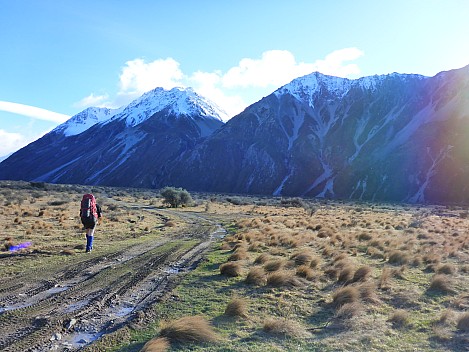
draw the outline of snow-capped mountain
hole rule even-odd
[[[224,113],[214,104],[196,94],[192,89],[176,88],[168,91],[161,88],[157,88],[136,99],[127,106],[117,110],[90,108],[76,115],[43,137],[18,151],[0,164],[0,179],[18,179],[65,183],[100,184],[128,186],[151,186],[165,168],[187,150],[191,150],[199,140],[211,134],[223,124]]]
[[[70,136],[79,134],[88,129],[94,125],[98,123],[107,121],[117,114],[118,114],[124,109],[113,109],[93,107],[89,107],[71,118],[64,123],[60,125],[53,130],[55,132],[62,133],[66,136]]]
[[[469,188],[466,184],[469,176],[469,66],[462,69],[441,73],[433,77],[397,74],[367,77],[354,80],[327,76],[315,73],[296,79],[248,108],[196,147],[182,162],[183,169],[175,169],[161,184],[170,182],[190,189],[224,192],[341,198],[419,202],[435,202],[446,201],[469,202]],[[207,174],[216,176],[202,177]]]
[[[223,192],[370,200],[418,202],[469,202],[469,66],[462,69],[444,72],[432,77],[394,73],[351,80],[314,73],[294,80],[246,109],[223,125],[222,115],[216,107],[197,95],[191,89],[152,90],[122,110],[98,121],[80,134],[64,134],[60,127],[0,163],[0,179],[19,179],[51,182],[143,187],[179,186],[196,191]]]

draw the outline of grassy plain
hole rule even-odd
[[[151,232],[166,236],[182,227],[176,215],[199,216],[221,224],[227,231],[227,235],[217,240],[198,267],[186,275],[166,299],[153,307],[153,320],[142,325],[128,327],[129,334],[111,347],[99,341],[89,346],[88,351],[189,351],[458,351],[466,349],[469,343],[469,213],[467,207],[457,206],[417,205],[309,200],[193,194],[196,205],[167,212],[167,217],[142,218],[138,207],[153,207],[161,204],[155,192],[97,188],[98,203],[102,203],[106,216],[98,229],[103,240],[99,246],[116,246],[122,241],[136,241]],[[6,251],[10,245],[31,241],[31,247],[21,252],[32,262],[42,257],[33,254],[55,253],[59,259],[83,251],[84,239],[75,209],[84,188],[72,186],[55,186],[50,189],[28,189],[26,193],[17,189],[3,188],[0,197],[2,226],[5,238],[2,259],[12,255]],[[2,275],[11,275],[25,268],[10,263],[0,267]],[[198,319],[207,330],[199,336],[194,329]],[[133,205],[126,208],[117,205],[123,202]]]

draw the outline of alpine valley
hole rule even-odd
[[[213,104],[190,89],[175,88],[169,91],[157,88],[119,110],[90,108],[78,114],[46,135],[18,151],[0,163],[0,179],[116,186],[157,188],[169,185],[197,191],[389,201],[401,201],[415,203],[469,203],[469,66],[459,69],[440,73],[433,77],[397,73],[351,80],[314,73],[294,80],[251,106],[225,123],[227,116]]]

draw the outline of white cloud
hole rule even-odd
[[[324,74],[336,76],[341,77],[347,77],[353,75],[357,75],[361,72],[357,64],[344,64],[344,62],[355,60],[364,55],[362,51],[356,48],[346,48],[339,50],[335,51],[327,55],[324,60],[317,60],[314,64],[314,69]]]
[[[223,86],[231,88],[236,87],[268,87],[266,86],[279,87],[287,83],[296,78],[317,71],[324,74],[345,77],[361,72],[356,64],[352,64],[344,65],[344,62],[354,60],[363,55],[363,52],[356,48],[347,48],[332,52],[326,56],[324,60],[318,60],[312,63],[296,62],[294,56],[291,52],[284,50],[274,50],[263,52],[261,59],[255,59],[245,58],[241,60],[237,66],[230,69],[222,78]]]
[[[58,123],[62,123],[69,119],[70,116],[54,112],[44,109],[32,106],[4,101],[0,101],[0,111],[6,111],[12,113],[29,117]]]
[[[21,148],[30,142],[22,135],[18,133],[14,133],[8,132],[0,128],[0,139],[2,142],[0,145],[0,157],[5,156]]]
[[[255,59],[245,58],[241,60],[237,66],[232,68],[222,77],[223,87],[246,87],[250,86],[259,87],[275,86],[278,87],[290,81],[295,78],[312,72],[313,68],[313,64],[301,63],[296,63],[293,54],[285,50],[271,50],[263,53],[261,59]]]
[[[144,59],[137,59],[126,62],[125,66],[122,70],[120,77],[120,93],[132,94],[136,94],[140,95],[157,87],[162,87],[166,89],[170,89],[181,85],[184,76],[179,67],[180,63],[171,58],[159,59],[149,63],[145,63]]]
[[[210,73],[197,71],[190,78],[190,82],[197,93],[213,101],[231,117],[241,112],[247,105],[241,96],[237,95],[229,95],[220,88],[221,78],[221,73],[217,72]]]
[[[259,59],[245,58],[239,61],[238,65],[229,69],[225,72],[218,71],[208,72],[197,71],[190,74],[183,73],[178,62],[172,58],[160,59],[148,62],[140,58],[127,61],[122,69],[119,79],[119,90],[113,99],[109,99],[108,95],[96,95],[92,94],[78,102],[82,106],[96,106],[114,108],[124,106],[144,93],[157,87],[170,88],[191,86],[200,94],[210,99],[232,116],[242,111],[247,105],[296,78],[316,71],[333,76],[346,77],[360,74],[359,66],[348,62],[357,59],[363,55],[362,51],[356,48],[346,48],[330,53],[323,59],[312,62],[297,62],[293,54],[286,50],[275,50],[265,51]]]
[[[100,95],[94,95],[94,93],[93,93],[78,102],[73,105],[78,108],[97,107],[106,107],[111,103],[109,100],[109,96],[108,94]]]

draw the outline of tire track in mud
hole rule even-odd
[[[123,326],[134,316],[159,300],[171,285],[171,281],[178,272],[189,270],[196,265],[212,241],[209,235],[213,230],[213,225],[207,226],[206,221],[196,216],[181,216],[193,224],[194,232],[175,237],[171,243],[169,239],[135,245],[119,251],[102,256],[78,261],[53,274],[38,271],[20,276],[21,281],[31,279],[35,286],[21,284],[14,280],[9,281],[10,290],[0,291],[0,301],[11,309],[0,308],[0,351],[73,351],[91,343],[98,338]]]

